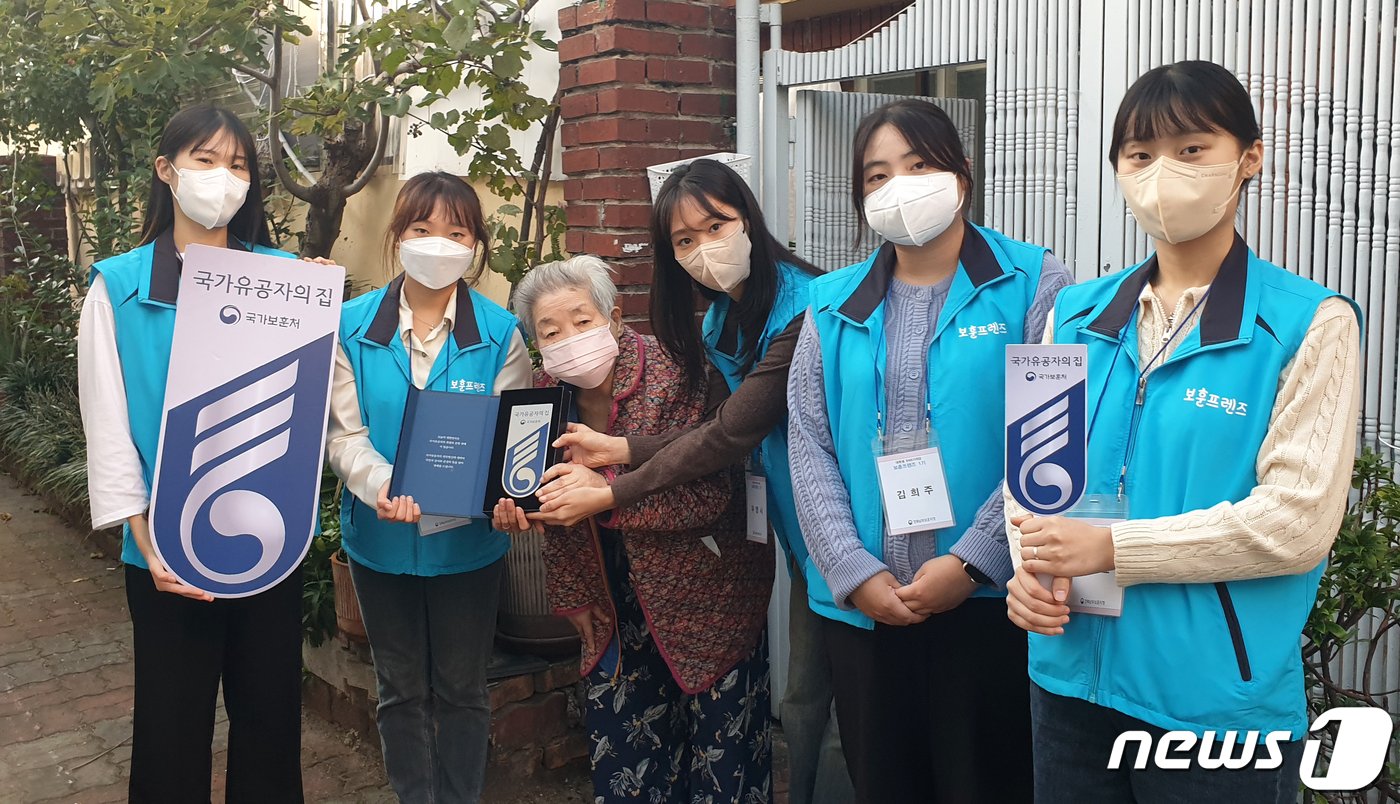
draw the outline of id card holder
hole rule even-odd
[[[904,434],[888,434],[875,440],[873,450],[876,457],[877,475],[889,534],[893,536],[922,532],[951,526],[955,523],[942,455],[936,432],[931,429],[924,432]]]
[[[1071,612],[1114,617],[1121,616],[1124,590],[1116,583],[1116,571],[1109,571],[1073,578],[1067,603]],[[1094,526],[1106,527],[1129,518],[1129,503],[1127,497],[1114,494],[1085,494],[1078,504],[1062,515],[1068,518],[1078,519]],[[1048,590],[1052,581],[1052,576],[1040,573],[1037,578]]]
[[[768,544],[769,522],[767,512],[767,493],[766,476],[763,464],[757,453],[747,461],[745,478],[746,498],[746,537],[748,541],[763,544]]]

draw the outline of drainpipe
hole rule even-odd
[[[762,7],[767,16],[770,46],[762,56],[763,78],[763,135],[761,169],[762,180],[761,203],[771,231],[781,244],[789,241],[788,208],[789,180],[789,92],[787,87],[778,85],[778,61],[782,51],[781,16],[781,4],[769,3]]]
[[[760,39],[759,0],[736,0],[736,53],[735,57],[736,75],[736,151],[751,157],[757,163],[759,156],[759,47]],[[750,170],[751,184],[757,179],[757,171]]]

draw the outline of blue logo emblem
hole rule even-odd
[[[241,320],[241,311],[236,306],[230,305],[225,305],[219,313],[220,321],[225,324],[234,324]]]
[[[1013,499],[1030,512],[1041,515],[1061,514],[1077,503],[1084,493],[1086,480],[1085,384],[1080,382],[1008,426],[1006,437],[1007,484]]]
[[[287,577],[300,563],[316,530],[329,370],[334,335],[328,335],[172,409],[167,414],[151,516],[153,543],[161,559],[182,581],[220,597],[242,597],[264,591]]]
[[[539,487],[542,476],[546,468],[547,455],[546,446],[549,430],[549,421],[545,422],[509,444],[507,448],[503,465],[502,486],[513,497],[522,498],[534,493]]]

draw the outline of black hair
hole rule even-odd
[[[908,143],[912,151],[938,170],[955,174],[960,181],[964,206],[969,202],[975,187],[973,174],[956,127],[945,111],[930,101],[917,98],[907,98],[887,103],[875,109],[862,119],[857,130],[853,147],[851,197],[863,235],[866,222],[864,207],[866,152],[875,133],[885,125],[893,126]]]
[[[1233,135],[1245,149],[1262,137],[1251,97],[1233,73],[1222,66],[1208,61],[1182,61],[1157,67],[1140,76],[1125,93],[1114,121],[1107,157],[1110,165],[1116,167],[1120,149],[1128,141],[1147,142],[1161,137],[1200,131],[1214,131]]]
[[[272,247],[272,243],[263,204],[259,167],[255,142],[249,130],[237,116],[227,109],[210,105],[201,105],[186,108],[172,116],[164,129],[155,154],[172,161],[182,152],[199,147],[225,132],[234,138],[248,166],[250,187],[245,201],[228,225],[228,232],[245,243]],[[151,183],[140,242],[142,246],[155,240],[174,224],[174,206],[171,188],[156,173],[153,165]]]
[[[761,208],[746,182],[731,168],[715,160],[699,158],[671,173],[656,194],[650,225],[655,270],[650,293],[650,321],[659,343],[684,369],[689,385],[696,387],[704,375],[705,356],[695,312],[695,290],[711,301],[721,294],[697,282],[677,261],[671,239],[672,220],[683,202],[689,198],[709,215],[727,221],[735,218],[719,211],[717,203],[733,208],[746,223],[751,244],[750,273],[745,282],[742,298],[731,307],[730,315],[737,318],[742,353],[738,355],[746,373],[755,360],[754,349],[766,325],[779,290],[778,265],[787,262],[812,275],[820,274],[821,270],[797,256],[774,238],[767,227]]]

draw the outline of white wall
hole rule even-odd
[[[449,143],[445,135],[426,126],[421,127],[419,137],[408,136],[409,125],[401,125],[399,133],[399,151],[404,157],[398,161],[398,172],[405,177],[431,170],[444,170],[464,176],[470,161],[470,154],[459,156]],[[526,62],[521,79],[528,87],[532,94],[547,101],[553,98],[558,86],[559,64],[557,52],[530,45],[532,58]],[[572,4],[572,0],[541,0],[530,12],[527,19],[551,41],[558,42],[560,38],[558,13],[561,8]],[[460,88],[448,98],[426,109],[415,108],[413,113],[428,120],[434,112],[471,108],[480,103],[481,94],[479,88]],[[542,128],[539,124],[525,131],[512,132],[511,144],[528,168],[533,158]],[[560,144],[556,136],[551,161],[552,177],[562,179]]]

